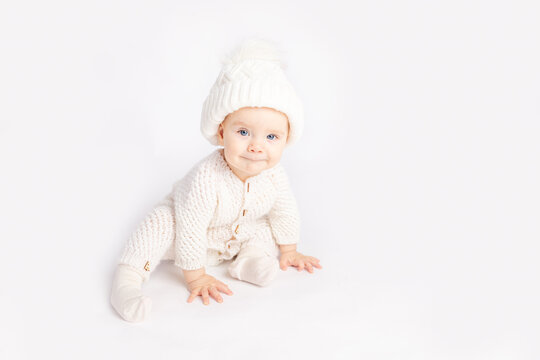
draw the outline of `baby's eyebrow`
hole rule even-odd
[[[231,125],[236,126],[240,126],[249,127],[249,126],[241,121],[236,121]]]
[[[280,135],[284,135],[284,132],[283,131],[275,130],[269,130],[269,132]]]

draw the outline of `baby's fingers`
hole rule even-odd
[[[210,304],[209,303],[209,294],[208,289],[206,286],[202,288],[202,293],[203,303],[206,305]]]
[[[187,301],[189,303],[191,303],[199,294],[199,289],[196,289],[192,291]]]
[[[310,264],[319,269],[322,269],[322,267],[319,263],[319,260],[314,258],[310,258]],[[312,260],[313,259],[315,260]]]
[[[218,291],[216,287],[214,286],[210,286],[209,290],[210,296],[211,296],[219,303],[223,302],[223,300]]]
[[[319,264],[320,260],[319,259],[312,257],[308,257],[308,258],[307,262],[308,261],[314,266],[317,268],[321,269],[323,267]]]
[[[217,283],[219,284],[216,284],[217,289],[222,292],[228,295],[233,295],[233,293],[226,284],[222,283]]]

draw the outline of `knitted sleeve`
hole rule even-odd
[[[193,169],[179,182],[175,186],[174,198],[176,230],[175,245],[175,265],[185,270],[193,270],[201,268],[206,265],[207,242],[207,230],[212,219],[217,205],[217,200],[215,178],[215,174],[210,167],[203,163],[199,166]]]
[[[271,229],[274,237],[277,244],[281,245],[286,244],[294,244],[298,243],[299,239],[300,222],[299,213],[296,201],[291,189],[288,178],[283,168],[280,167],[277,173],[274,177],[274,184],[277,190],[277,195],[276,200],[268,216]]]

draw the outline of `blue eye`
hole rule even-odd
[[[242,136],[246,136],[248,135],[248,131],[243,129],[238,131]]]
[[[273,134],[269,134],[267,137],[267,139],[272,140],[273,140],[277,137]]]

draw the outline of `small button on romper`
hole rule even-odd
[[[184,178],[174,184],[172,192],[154,207],[130,237],[120,260],[120,264],[127,264],[138,270],[146,280],[161,260],[174,260],[176,265],[185,270],[193,270],[208,266],[217,265],[223,261],[241,257],[245,255],[277,257],[279,250],[277,245],[286,244],[296,244],[299,239],[299,215],[297,205],[283,167],[279,164],[252,177],[243,182],[231,171],[224,158],[222,149],[218,149],[196,164]]]

